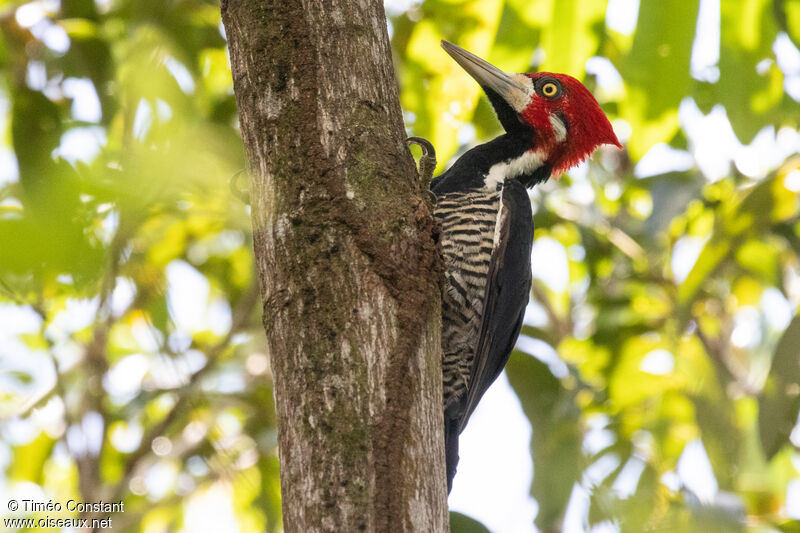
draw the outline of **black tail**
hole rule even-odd
[[[453,479],[456,473],[456,469],[459,458],[458,451],[459,427],[458,419],[450,419],[445,421],[445,448],[448,495],[451,490]]]

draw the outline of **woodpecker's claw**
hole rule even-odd
[[[406,144],[415,144],[421,147],[423,154],[419,161],[418,175],[424,186],[427,190],[432,179],[435,168],[437,164],[435,150],[432,144],[427,140],[421,137],[414,136],[406,139]]]

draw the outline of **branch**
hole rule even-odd
[[[123,248],[130,234],[123,222],[120,212],[120,223],[109,246],[107,266],[102,279],[98,299],[98,306],[95,315],[95,325],[92,338],[86,346],[85,353],[87,382],[102,383],[102,379],[108,370],[108,364],[106,353],[108,333],[115,322],[110,305],[111,296],[116,285],[116,280],[120,267]],[[102,456],[107,441],[106,436],[109,425],[109,416],[104,403],[104,392],[101,386],[83,388],[83,413],[90,411],[96,412],[101,417],[103,430],[98,451],[94,454],[76,457],[80,490],[85,501],[93,501],[95,493],[101,485],[99,462],[98,458]]]
[[[18,294],[5,280],[0,277],[0,294],[3,294],[7,298],[18,305],[23,306],[29,306],[41,317],[43,321],[46,321],[46,312],[43,306],[40,302],[29,302],[25,300],[25,298]]]
[[[179,394],[177,402],[163,420],[150,429],[142,439],[137,449],[132,452],[126,460],[123,469],[123,475],[112,491],[113,496],[108,501],[116,501],[122,498],[130,481],[137,469],[142,459],[149,454],[154,440],[158,437],[164,435],[170,426],[191,407],[191,390],[215,365],[221,355],[230,344],[233,337],[248,325],[249,319],[259,295],[256,281],[242,296],[234,309],[231,328],[224,338],[206,352],[207,360],[206,365],[191,376],[188,383],[183,387],[183,392]]]
[[[703,345],[705,350],[715,364],[715,366],[731,379],[742,391],[749,395],[757,395],[761,392],[755,388],[746,381],[746,377],[738,365],[736,365],[730,355],[730,350],[728,345],[723,343],[720,339],[712,339],[703,332],[698,320],[695,319],[696,328],[695,333]]]
[[[580,209],[576,206],[572,205],[565,205],[559,210],[558,214],[562,219],[592,228],[597,234],[604,237],[626,255],[633,260],[641,260],[646,258],[646,254],[643,248],[631,237],[619,228],[610,225],[606,219],[589,220],[584,216],[585,210]]]
[[[534,296],[535,302],[543,307],[548,317],[549,322],[552,324],[556,332],[557,340],[560,341],[572,333],[573,329],[572,321],[570,317],[562,320],[551,303],[548,296],[543,287],[543,283],[535,278],[532,281],[532,291]]]
[[[34,410],[40,408],[55,396],[60,396],[58,393],[58,381],[61,377],[57,372],[56,378],[56,382],[51,388],[38,398],[29,403],[30,404],[20,412],[15,415],[21,418],[25,418],[31,415]]]

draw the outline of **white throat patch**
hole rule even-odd
[[[507,180],[521,175],[530,173],[541,167],[548,155],[542,150],[530,150],[515,158],[494,164],[484,178],[484,188],[490,191],[494,191]]]

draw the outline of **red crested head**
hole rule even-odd
[[[532,82],[532,93],[527,104],[519,113],[521,120],[537,132],[537,149],[543,149],[549,153],[548,161],[552,169],[552,174],[557,177],[563,172],[587,159],[596,148],[604,144],[610,144],[622,148],[608,119],[593,96],[580,81],[568,75],[544,72],[525,74]]]
[[[544,72],[526,74],[506,73],[467,51],[444,40],[442,46],[483,88],[492,104],[504,129],[509,133],[516,133],[525,130],[534,132],[532,151],[538,152],[551,170],[551,174],[557,177],[570,168],[584,161],[601,145],[610,144],[622,148],[608,119],[593,96],[580,81],[568,75]]]

